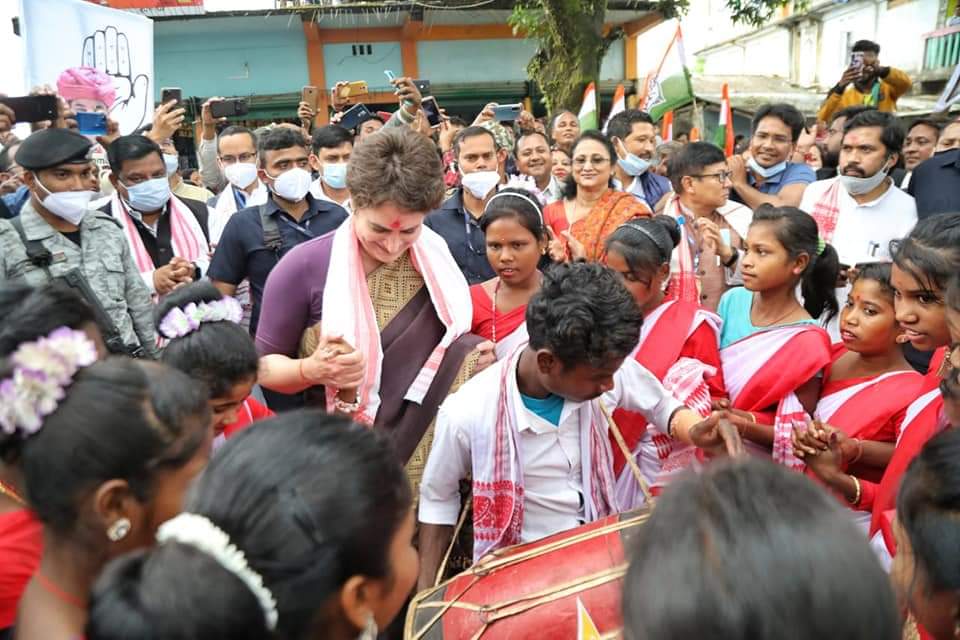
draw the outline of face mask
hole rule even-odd
[[[322,181],[334,189],[343,189],[346,185],[347,163],[324,163],[322,166]]]
[[[88,209],[89,203],[95,194],[91,191],[81,191],[51,192],[36,178],[37,184],[48,194],[41,199],[42,206],[55,215],[75,226],[79,226]]]
[[[223,168],[223,172],[228,181],[233,185],[239,189],[244,189],[254,182],[257,177],[257,166],[253,163],[242,163],[239,162],[227,165]]]
[[[462,175],[462,184],[474,197],[482,200],[493,190],[500,181],[500,174],[496,171],[481,171]]]
[[[750,169],[755,173],[764,178],[768,178],[783,172],[786,168],[787,162],[783,161],[770,167],[765,168],[759,165],[753,157],[750,157],[747,162]]]
[[[155,211],[163,208],[169,200],[171,195],[168,179],[163,177],[150,179],[138,184],[130,186],[123,185],[127,188],[129,204],[132,208],[138,211]]]
[[[887,176],[887,168],[885,167],[872,176],[863,178],[855,176],[838,175],[840,182],[850,195],[862,195],[867,193],[879,186],[883,182]]]
[[[179,169],[179,156],[170,154],[162,154],[164,162],[166,169],[167,176],[170,176],[174,173]]]
[[[626,157],[617,159],[618,164],[628,175],[636,177],[645,173],[650,168],[651,163],[631,153],[627,153]]]
[[[271,189],[276,195],[291,202],[301,202],[309,191],[312,180],[310,173],[302,168],[296,167],[287,171],[276,177],[268,175],[274,182]]]

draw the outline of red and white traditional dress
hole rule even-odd
[[[481,283],[470,286],[470,292],[473,310],[471,333],[495,342],[495,353],[498,360],[503,358],[514,352],[520,345],[525,344],[530,340],[526,329],[525,318],[527,304],[521,305],[506,313],[495,312],[492,299]]]
[[[876,376],[836,380],[830,379],[833,363],[848,350],[842,345],[834,345],[834,361],[825,372],[825,381],[814,417],[841,430],[847,437],[876,442],[895,442],[908,408],[921,392],[923,377],[913,370],[890,372]],[[857,477],[861,485],[861,498],[859,504],[853,507],[856,522],[866,531],[869,525],[876,488],[883,474],[883,469],[855,464],[847,471]]]
[[[711,398],[726,397],[721,369],[719,347],[720,317],[692,303],[668,299],[645,317],[639,341],[633,357],[659,380],[679,401],[709,416]],[[613,416],[646,481],[654,494],[658,494],[671,475],[683,470],[693,463],[693,447],[687,447],[648,427],[646,419],[638,413],[619,408]],[[621,508],[630,509],[643,505],[645,498],[617,443],[611,437],[618,498]]]

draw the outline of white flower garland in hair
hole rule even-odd
[[[485,207],[485,211],[489,209],[492,203],[498,198],[513,197],[519,198],[524,200],[531,204],[537,212],[542,224],[543,221],[542,209],[546,204],[546,200],[542,192],[538,189],[534,180],[528,176],[512,176],[506,184],[500,186],[497,193],[488,200]],[[521,193],[511,192],[503,192],[503,190],[510,188],[524,191],[528,196]]]
[[[190,513],[182,513],[161,525],[157,531],[156,538],[159,543],[174,541],[196,548],[213,558],[224,568],[243,581],[258,600],[264,613],[269,631],[275,631],[278,620],[278,616],[276,600],[268,588],[264,585],[262,577],[249,566],[244,553],[233,544],[226,533],[206,517]]]
[[[79,370],[97,361],[97,351],[95,345],[83,332],[61,326],[39,340],[22,344],[10,357],[13,368],[13,375],[0,382],[0,431],[13,435],[18,429],[28,435],[36,434],[42,427],[44,418],[54,412],[66,394],[66,390]]]
[[[160,322],[159,331],[162,336],[168,339],[173,339],[183,337],[197,330],[203,323],[210,322],[227,321],[239,323],[243,315],[242,305],[235,298],[227,296],[219,300],[197,303],[192,302],[181,308],[177,307],[169,311]]]

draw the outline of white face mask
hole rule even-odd
[[[244,163],[238,162],[224,166],[223,173],[230,183],[239,189],[245,189],[253,183],[257,178],[257,167],[255,163]]]
[[[268,175],[274,182],[271,188],[276,195],[290,202],[299,202],[303,200],[309,191],[312,182],[312,178],[309,172],[302,168],[296,167],[283,173],[276,177]]]
[[[41,199],[42,206],[50,212],[73,225],[78,226],[88,210],[90,201],[95,195],[93,191],[82,191],[50,192],[35,175],[36,182],[47,195]]]
[[[496,171],[478,171],[480,172],[467,173],[462,175],[462,184],[474,197],[482,200],[500,183],[500,174]]]
[[[762,177],[766,179],[782,172],[786,169],[787,163],[785,160],[770,167],[762,167],[753,157],[749,157],[747,163],[749,168]]]
[[[166,170],[167,175],[168,177],[174,174],[179,168],[179,156],[177,155],[163,153],[163,158]]]
[[[885,166],[872,176],[866,177],[839,175],[839,179],[842,185],[850,195],[856,196],[868,193],[880,185],[887,178],[887,167]]]

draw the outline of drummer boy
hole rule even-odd
[[[705,420],[673,398],[650,372],[628,356],[638,343],[642,319],[640,311],[617,274],[598,263],[557,264],[545,273],[540,291],[529,302],[526,319],[530,342],[469,381],[443,403],[437,416],[434,441],[420,489],[419,515],[420,589],[433,586],[460,512],[459,480],[472,477],[474,561],[497,548],[536,540],[621,511],[616,503],[607,416],[620,407],[642,414],[653,428],[688,443],[716,452],[739,453],[741,444],[735,428],[715,413]]]

